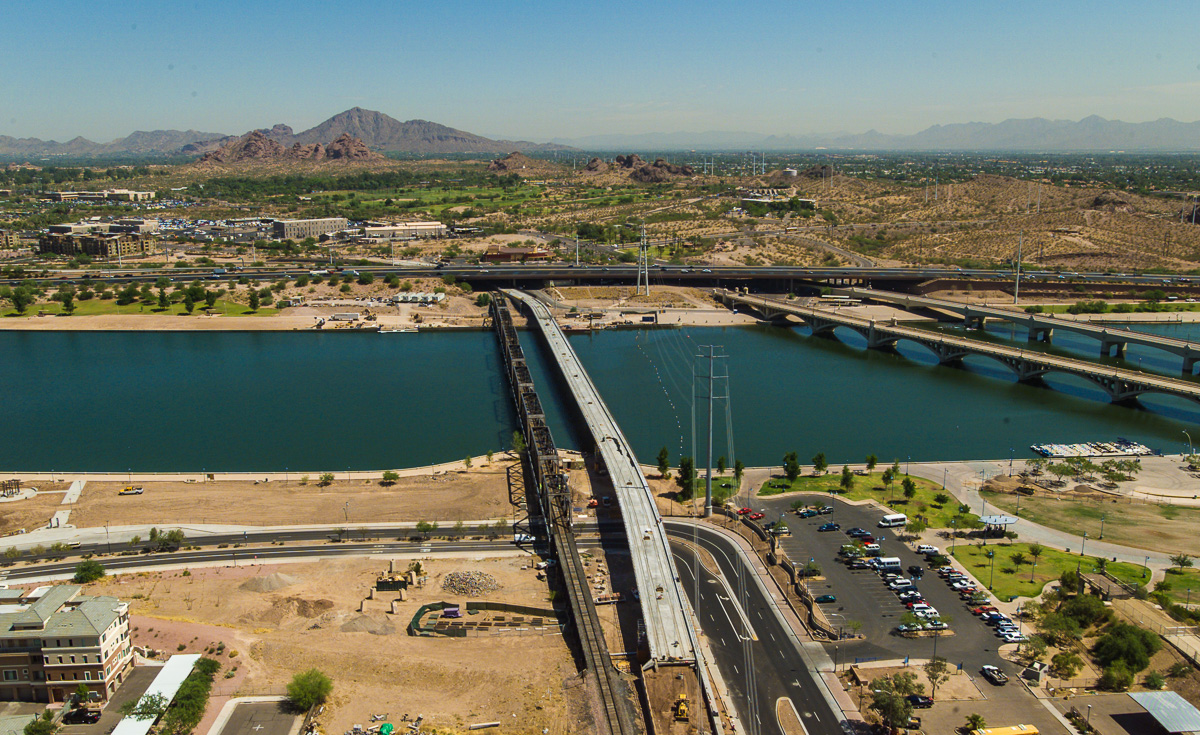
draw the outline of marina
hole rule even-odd
[[[1085,457],[1114,457],[1153,456],[1162,454],[1139,443],[1118,437],[1115,442],[1094,442],[1067,444],[1039,444],[1031,445],[1030,449],[1041,456],[1050,458]]]

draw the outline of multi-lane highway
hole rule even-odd
[[[738,547],[717,531],[701,526],[667,520],[665,524],[685,592],[695,608],[699,624],[727,688],[726,694],[743,723],[742,731],[784,735],[776,714],[781,699],[789,699],[810,735],[842,735],[842,712],[816,671],[816,659],[827,658],[819,643],[803,644],[779,614],[776,601],[739,552]],[[697,561],[692,543],[711,554],[719,570],[719,577]],[[751,654],[747,656],[743,644],[748,644]],[[740,600],[740,586],[746,593]]]

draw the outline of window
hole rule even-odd
[[[70,655],[70,661],[72,664],[76,663],[76,659],[75,655]]]
[[[63,663],[63,656],[59,655],[58,657],[57,655],[58,663],[61,664]]]
[[[91,672],[89,671],[85,671],[84,674],[84,679],[90,681],[91,679]]]
[[[77,672],[73,672],[72,675],[72,679],[74,680],[78,680],[78,674]]]
[[[3,681],[16,681],[18,678],[18,674],[17,670],[13,669],[5,669],[3,672]]]
[[[29,679],[29,669],[23,669],[22,672],[22,677],[25,681]]]

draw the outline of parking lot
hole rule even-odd
[[[894,539],[901,528],[880,529],[876,526],[885,513],[874,507],[850,505],[824,494],[791,494],[777,497],[754,498],[753,509],[766,513],[763,523],[785,518],[792,535],[780,537],[780,546],[799,568],[811,559],[819,564],[824,580],[810,582],[809,588],[813,595],[834,594],[838,601],[819,605],[834,626],[860,621],[863,640],[839,642],[837,651],[830,650],[844,664],[876,659],[931,658],[935,653],[975,675],[983,664],[997,665],[1011,675],[1017,673],[1016,667],[1000,659],[996,652],[1001,642],[992,629],[976,617],[946,582],[931,571],[924,557],[913,548]],[[928,570],[915,584],[928,603],[937,609],[951,629],[939,637],[906,638],[894,633],[907,610],[873,569],[850,570],[837,552],[851,540],[844,531],[857,526],[871,532],[880,544],[881,557],[899,557],[904,575],[912,564]],[[801,519],[791,512],[791,504],[798,500],[810,505],[833,505],[833,514]],[[828,522],[838,522],[841,530],[821,532],[816,529]]]
[[[66,735],[89,735],[93,733],[109,733],[123,717],[118,711],[125,702],[138,699],[142,696],[161,670],[159,666],[137,666],[130,670],[124,681],[110,699],[109,703],[105,706],[99,721],[89,725],[64,725],[60,732]]]

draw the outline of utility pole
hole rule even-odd
[[[1018,303],[1020,279],[1020,273],[1022,258],[1023,236],[1023,230],[1019,237],[1018,252],[1017,257],[1015,283],[1014,292],[1014,305]]]
[[[728,372],[719,376],[715,374],[715,366],[716,360],[724,360],[728,355],[715,353],[719,346],[713,345],[701,345],[701,353],[695,357],[708,361],[707,373],[700,376],[707,381],[707,392],[705,396],[708,404],[706,443],[706,472],[704,518],[711,517],[712,512],[713,439],[714,415],[715,402],[719,397],[728,401]],[[717,380],[725,380],[725,390],[723,396],[716,396],[715,391],[715,384]],[[728,409],[726,422],[728,431]],[[708,350],[706,355],[703,350]]]
[[[649,297],[650,291],[648,261],[648,244],[646,240],[645,227],[644,222],[641,227],[641,237],[639,247],[638,265],[637,286],[637,294],[641,296],[643,279],[645,283],[645,295]]]

